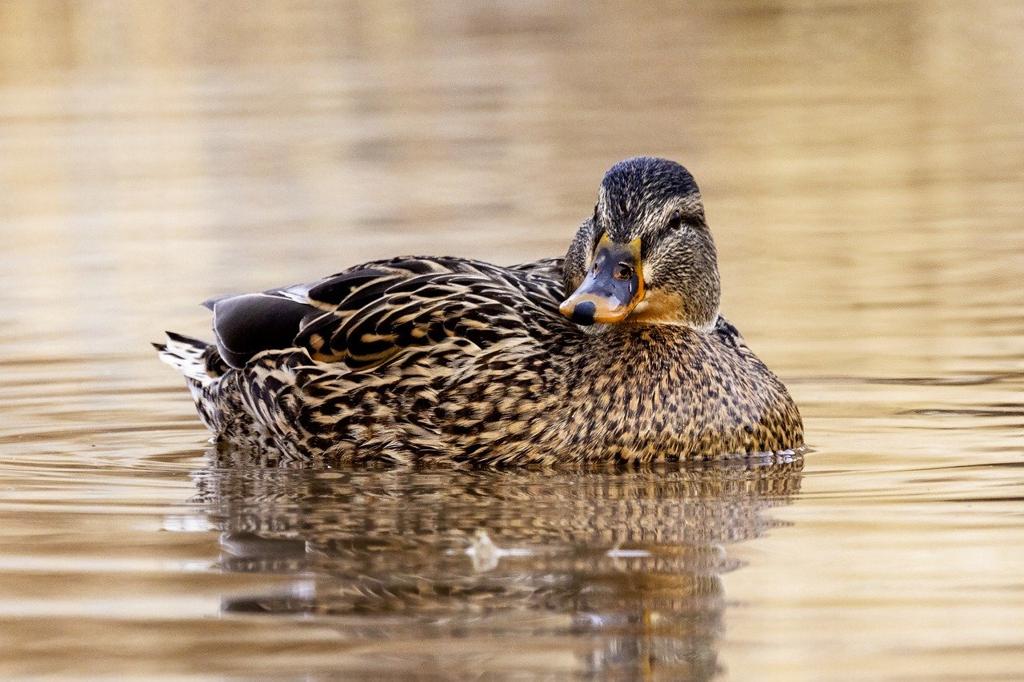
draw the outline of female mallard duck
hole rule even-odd
[[[504,464],[597,461],[662,461],[790,450],[803,446],[801,416],[783,384],[749,349],[735,328],[719,315],[720,289],[715,250],[697,185],[685,167],[664,159],[636,158],[615,164],[603,178],[593,215],[580,226],[564,259],[549,259],[508,267],[452,257],[403,257],[360,265],[310,284],[210,301],[216,345],[172,334],[158,349],[163,359],[184,373],[202,421],[226,444],[247,447],[268,456],[333,461],[382,459],[403,462],[434,460]]]

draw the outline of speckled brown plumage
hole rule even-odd
[[[214,301],[216,346],[177,335],[159,348],[164,359],[185,373],[202,421],[224,442],[278,459],[423,461],[428,460],[497,464],[708,459],[731,453],[778,452],[803,446],[800,414],[783,385],[748,348],[737,331],[719,314],[717,261],[696,184],[681,165],[658,159],[633,159],[614,166],[604,178],[594,216],[581,225],[566,257],[507,267],[458,258],[410,257],[367,263],[314,283]],[[634,279],[642,283],[627,317],[618,323],[582,326],[567,319],[562,301],[597,269],[598,244],[641,244]]]

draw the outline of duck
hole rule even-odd
[[[802,452],[805,443],[800,412],[783,383],[750,349],[739,332],[720,312],[721,291],[716,248],[709,229],[699,188],[687,168],[666,158],[638,157],[617,162],[603,175],[592,214],[578,227],[565,256],[506,266],[466,258],[409,256],[367,262],[306,284],[211,299],[213,342],[167,331],[167,342],[154,344],[161,358],[183,374],[201,421],[212,431],[218,448],[234,448],[270,462],[337,464],[359,462],[535,465],[674,462]]]

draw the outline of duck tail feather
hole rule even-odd
[[[168,343],[153,343],[154,348],[159,352],[160,359],[175,368],[188,378],[206,384],[217,376],[210,362],[211,354],[216,355],[216,349],[210,344],[204,341],[168,331],[166,334],[168,338]]]

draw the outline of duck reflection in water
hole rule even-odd
[[[352,653],[333,660],[328,675],[360,670],[402,675],[507,673],[651,676],[673,679],[707,679],[720,672],[717,650],[726,607],[720,574],[738,567],[724,546],[758,537],[777,524],[765,510],[784,503],[800,488],[802,461],[775,459],[641,469],[475,471],[444,469],[293,470],[215,466],[197,473],[198,496],[221,531],[222,566],[225,571],[295,576],[288,588],[225,598],[222,612],[301,616],[338,631],[338,651]]]

